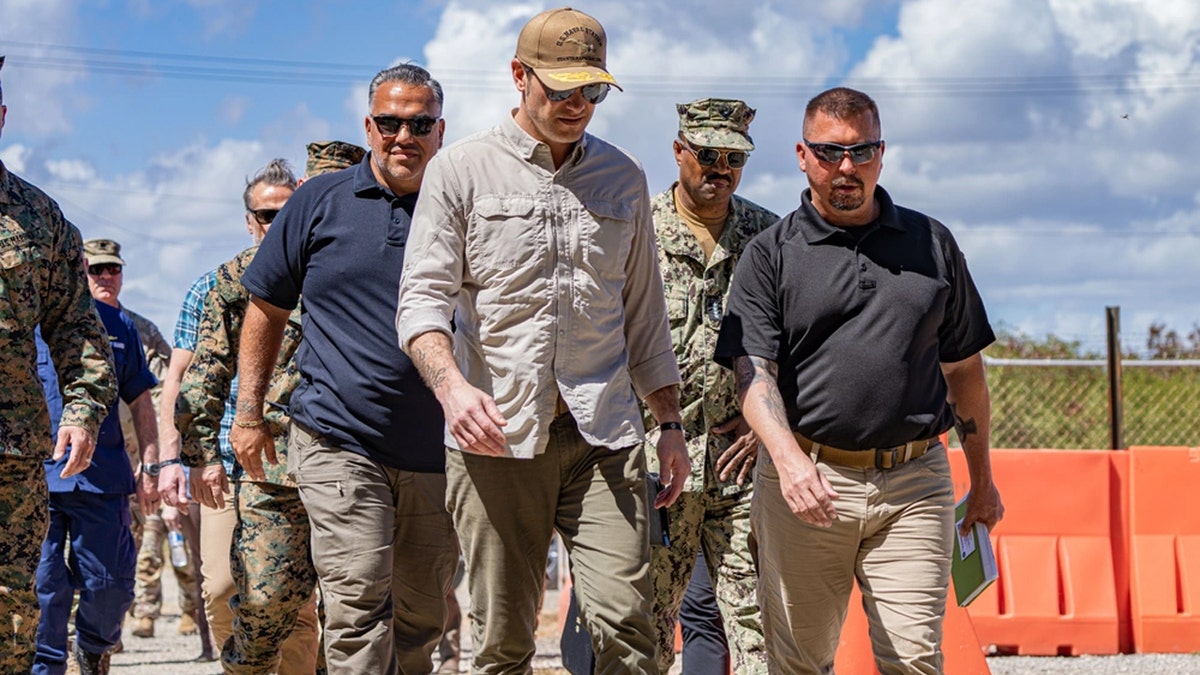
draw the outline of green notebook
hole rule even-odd
[[[998,578],[998,568],[987,527],[981,523],[976,523],[965,537],[959,533],[965,515],[967,495],[964,495],[955,506],[955,538],[951,572],[958,606],[966,606]]]

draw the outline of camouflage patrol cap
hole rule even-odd
[[[686,104],[677,104],[677,110],[680,117],[679,130],[682,136],[693,145],[704,147],[724,148],[747,151],[752,151],[755,147],[747,130],[755,115],[755,109],[749,107],[744,101],[733,99],[703,98]]]
[[[120,244],[111,239],[97,238],[84,241],[84,250],[88,265],[107,264],[117,264],[123,266],[127,265],[120,255]]]
[[[359,163],[366,153],[366,149],[351,143],[333,140],[311,142],[307,146],[307,159],[305,177],[309,178],[322,174],[347,168]]]

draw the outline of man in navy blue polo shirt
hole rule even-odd
[[[954,496],[946,454],[937,436],[955,425],[969,466],[971,488],[963,528],[998,523],[1004,512],[988,463],[990,410],[981,350],[995,339],[963,255],[948,228],[932,218],[896,205],[878,183],[884,150],[877,104],[862,92],[836,87],[817,96],[807,106],[797,156],[809,183],[799,208],[751,240],[736,268],[716,349],[717,362],[733,368],[744,415],[766,449],[757,465],[751,523],[757,542],[758,592],[771,671],[802,675],[830,672],[854,579],[861,587],[876,663],[882,673],[942,673],[941,640],[953,538]]]
[[[275,462],[274,443],[263,422],[263,401],[288,317],[302,296],[302,341],[294,359],[302,378],[290,401],[289,466],[312,524],[312,557],[324,592],[326,657],[330,673],[432,673],[432,652],[443,630],[445,595],[456,571],[458,551],[450,517],[444,506],[445,487],[442,409],[398,344],[394,316],[411,215],[427,162],[439,150],[444,132],[441,86],[422,68],[405,63],[378,73],[371,83],[365,126],[370,152],[358,166],[307,180],[282,210],[241,281],[253,296],[244,321],[238,370],[241,380],[232,443],[247,476],[262,481],[264,460]]]
[[[36,586],[41,611],[33,673],[37,675],[59,675],[67,669],[68,624],[75,590],[81,592],[75,619],[74,655],[83,673],[107,673],[108,650],[120,640],[123,617],[133,602],[136,552],[132,531],[129,495],[137,493],[143,512],[153,512],[158,501],[154,480],[143,471],[135,477],[126,448],[115,400],[100,426],[91,463],[83,472],[65,478],[61,475],[68,459],[46,460],[45,469],[50,496],[49,526],[37,571]],[[156,416],[149,392],[158,382],[150,371],[133,321],[117,307],[123,262],[112,255],[98,256],[89,251],[88,282],[113,352],[120,396],[129,406],[139,439],[143,467],[153,467],[156,474],[158,454]],[[61,412],[61,405],[53,405],[59,388],[53,367],[44,367],[39,359],[39,371],[53,412]]]

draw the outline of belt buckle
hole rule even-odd
[[[875,451],[875,468],[881,471],[886,471],[895,468],[898,464],[898,459],[901,455],[900,453],[905,449],[904,445],[887,448],[877,448]],[[890,457],[890,465],[885,466],[884,457]]]

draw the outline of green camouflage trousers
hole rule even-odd
[[[674,642],[675,630],[684,594],[697,559],[698,547],[703,548],[728,639],[733,672],[743,675],[764,675],[768,672],[762,625],[756,595],[757,574],[750,547],[750,510],[753,489],[722,496],[718,488],[701,492],[685,491],[669,510],[670,547],[651,546],[651,576],[654,586],[654,622],[658,645],[658,661],[660,672],[667,673],[675,659]]]
[[[167,528],[161,517],[157,513],[147,518],[143,517],[136,499],[131,499],[131,510],[133,514],[133,532],[138,549],[134,603],[130,611],[131,617],[158,619],[161,613],[162,601],[162,590],[161,579],[164,566],[164,550]],[[178,583],[181,615],[194,615],[197,605],[197,586],[190,562],[183,568],[170,566]],[[189,550],[189,562],[195,553]]]
[[[35,587],[35,576],[48,526],[48,490],[41,457],[0,455],[0,673],[27,673],[32,670],[35,653],[35,639],[40,613]]]
[[[222,647],[221,660],[226,674],[260,674],[290,671],[300,664],[288,663],[281,667],[281,646],[294,630],[311,632],[311,639],[302,641],[308,652],[302,658],[308,661],[307,672],[313,672],[317,658],[318,631],[315,610],[298,622],[302,608],[313,602],[317,576],[311,560],[309,521],[297,488],[264,482],[254,482],[243,479],[235,482],[235,505],[238,515],[231,550],[231,571],[236,591],[230,602],[234,617],[232,634]]]

